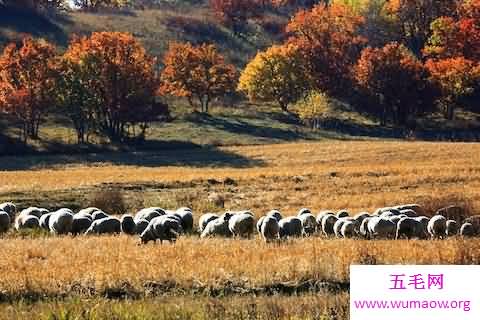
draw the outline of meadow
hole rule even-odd
[[[157,244],[139,245],[139,238],[126,236],[74,237],[53,237],[43,233],[19,233],[11,231],[0,238],[0,308],[3,318],[86,319],[104,319],[111,315],[118,319],[348,319],[349,264],[480,264],[480,240],[453,238],[443,241],[419,240],[379,241],[326,239],[320,236],[266,245],[258,236],[251,240],[228,239],[199,239],[197,234],[183,236],[174,244]],[[480,145],[472,143],[439,143],[396,141],[331,141],[191,149],[170,151],[62,156],[0,157],[0,202],[12,200],[21,208],[36,205],[52,209],[67,206],[75,209],[89,206],[104,190],[113,190],[121,195],[127,212],[133,213],[140,208],[154,205],[169,208],[192,206],[196,218],[206,212],[221,212],[227,209],[250,209],[258,216],[275,207],[285,215],[293,215],[304,206],[316,212],[325,209],[346,209],[352,213],[388,205],[416,202],[424,206],[430,214],[440,207],[451,204],[461,205],[471,214],[477,214],[480,203]]]

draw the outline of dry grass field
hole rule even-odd
[[[480,264],[480,240],[405,241],[330,240],[318,237],[293,240],[279,244],[265,244],[261,240],[215,239],[201,240],[195,235],[183,237],[175,244],[140,246],[136,237],[118,236],[92,237],[52,237],[42,234],[19,234],[11,232],[0,238],[0,301],[10,301],[0,306],[3,318],[32,318],[32,314],[47,319],[104,319],[106,314],[124,314],[115,319],[272,319],[346,319],[348,311],[349,264]],[[251,209],[258,216],[275,207],[285,214],[295,214],[300,207],[308,207],[316,211],[323,209],[346,209],[353,213],[362,210],[370,211],[383,205],[418,202],[431,211],[448,204],[459,204],[467,207],[471,214],[476,214],[480,206],[480,144],[382,141],[327,141],[314,143],[232,147],[115,155],[101,154],[81,157],[53,156],[22,158],[0,157],[0,202],[11,199],[21,206],[38,205],[53,208],[68,206],[75,208],[86,207],[101,190],[113,189],[121,192],[130,213],[144,206],[158,205],[169,208],[192,206],[196,217],[207,211],[221,211],[227,209]],[[224,199],[224,207],[206,200],[214,192]],[[256,318],[248,314],[250,307],[255,309]],[[112,298],[135,298],[131,300],[111,301]],[[156,314],[152,312],[157,304],[162,306]]]

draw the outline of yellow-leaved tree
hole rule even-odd
[[[297,46],[290,44],[279,46],[273,46],[269,48],[264,52],[259,52],[251,62],[246,67],[241,74],[237,90],[246,94],[251,101],[275,101],[284,111],[288,111],[288,105],[296,101],[303,96],[310,86],[309,78],[305,69],[305,65]]]
[[[294,104],[292,108],[293,110],[304,123],[308,125],[313,129],[318,129],[320,126],[322,120],[327,118],[331,113],[333,108],[330,99],[326,93],[314,90],[310,92],[305,98],[301,99]]]

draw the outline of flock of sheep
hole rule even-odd
[[[322,211],[315,217],[309,209],[302,208],[296,216],[283,217],[279,210],[272,210],[257,220],[250,211],[226,212],[220,215],[209,213],[199,216],[198,227],[201,238],[217,236],[250,238],[256,230],[266,242],[286,238],[319,235],[342,238],[389,239],[441,239],[453,236],[472,237],[480,234],[480,216],[462,217],[461,208],[453,206],[439,210],[432,218],[427,217],[422,207],[416,204],[378,208],[374,213],[362,212],[351,217],[347,211]],[[180,234],[194,232],[194,217],[191,209],[185,207],[174,210],[166,210],[156,207],[142,209],[134,215],[125,215],[119,218],[109,215],[97,208],[85,208],[76,213],[65,208],[52,212],[43,208],[31,207],[18,212],[14,203],[0,203],[0,233],[7,232],[12,225],[16,230],[42,228],[54,234],[68,234],[79,235],[124,233],[139,236],[142,243],[159,240],[175,241]]]

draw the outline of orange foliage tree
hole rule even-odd
[[[163,61],[165,67],[161,75],[162,84],[160,90],[161,93],[187,98],[191,106],[195,108],[195,99],[200,104],[202,112],[208,112],[209,105],[213,98],[224,95],[235,90],[237,75],[236,68],[231,64],[227,64],[223,56],[218,53],[214,45],[203,44],[198,46],[194,46],[189,43],[171,43],[168,50],[165,54]]]
[[[394,124],[405,125],[409,119],[408,116],[414,116],[423,110],[426,105],[431,101],[426,98],[431,97],[428,84],[428,74],[420,61],[403,45],[394,42],[389,44],[382,48],[367,48],[363,50],[360,58],[354,69],[354,75],[358,83],[369,95],[375,99],[378,104],[382,108],[380,113],[383,126],[390,114]]]
[[[289,40],[298,47],[305,59],[310,75],[318,89],[333,95],[344,93],[351,83],[350,72],[351,68],[355,63],[366,40],[357,33],[364,21],[362,17],[353,12],[349,6],[335,4],[328,6],[320,3],[311,10],[302,10],[295,15],[287,26],[287,31],[293,35]]]
[[[60,94],[68,108],[79,108],[77,112],[73,112],[74,116],[84,113],[82,116],[93,118],[96,128],[113,140],[120,140],[129,136],[128,128],[135,130],[135,125],[140,125],[142,135],[144,135],[148,122],[154,120],[157,115],[165,110],[155,109],[155,96],[159,83],[156,73],[156,62],[155,58],[147,54],[144,48],[131,34],[118,32],[97,32],[88,37],[76,38],[70,44],[63,58],[63,74],[65,75]]]
[[[0,110],[15,117],[21,123],[23,140],[25,141],[29,138],[38,139],[39,126],[45,114],[55,101],[53,92],[55,87],[56,71],[56,51],[55,47],[44,40],[35,40],[31,38],[24,38],[21,48],[12,43],[6,47],[0,57]]]
[[[262,4],[262,0],[209,0],[209,4],[216,17],[223,23],[232,27],[235,33],[237,32],[240,25],[244,24],[247,20],[249,18],[259,15]]]

